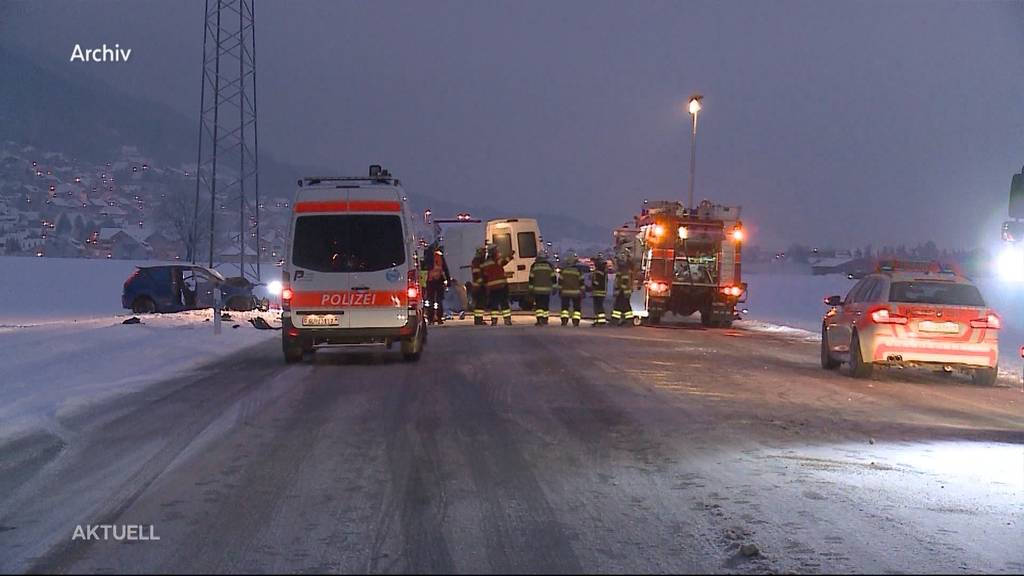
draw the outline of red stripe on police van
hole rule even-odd
[[[406,291],[380,291],[358,292],[332,291],[295,291],[291,303],[292,309],[327,308],[333,309],[363,307],[391,307],[400,308],[408,305],[408,296]]]
[[[355,201],[303,201],[295,204],[295,213],[337,212],[397,212],[401,211],[401,203],[396,201],[353,200]]]

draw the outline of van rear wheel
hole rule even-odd
[[[410,339],[401,341],[401,351],[404,362],[416,362],[421,358],[423,349],[426,339],[426,330],[425,325],[421,325],[420,329],[414,337]]]
[[[291,364],[299,362],[303,360],[304,352],[303,348],[299,342],[293,340],[285,339],[283,341],[283,352],[286,364]]]
[[[422,346],[419,337],[415,339],[401,342],[401,350],[404,362],[416,362],[421,358],[422,352]]]

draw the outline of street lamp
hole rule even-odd
[[[692,213],[694,206],[694,193],[695,171],[697,124],[697,117],[702,108],[701,103],[703,96],[699,94],[695,94],[690,97],[688,105],[688,111],[692,118],[691,149],[689,183],[689,199],[688,210]]]

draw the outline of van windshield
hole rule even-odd
[[[396,215],[319,215],[301,216],[296,220],[292,252],[292,265],[314,271],[343,273],[380,271],[398,266],[405,263],[405,249],[401,219]]]
[[[889,301],[899,303],[928,304],[959,306],[984,307],[985,302],[977,288],[974,285],[924,281],[916,282],[896,282],[891,285]]]

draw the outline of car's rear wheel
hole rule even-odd
[[[838,368],[841,363],[833,358],[831,354],[827,330],[823,325],[821,340],[821,365],[824,370],[834,370]]]
[[[975,369],[972,373],[972,379],[975,384],[981,386],[995,386],[998,376],[998,367],[995,368],[983,368]]]
[[[863,357],[859,340],[859,335],[855,332],[852,339],[850,347],[850,370],[853,377],[859,379],[866,379],[871,377],[873,370],[873,365],[863,359]]]
[[[148,297],[139,297],[133,302],[132,307],[133,313],[142,314],[152,314],[156,312],[156,306],[154,301]]]

